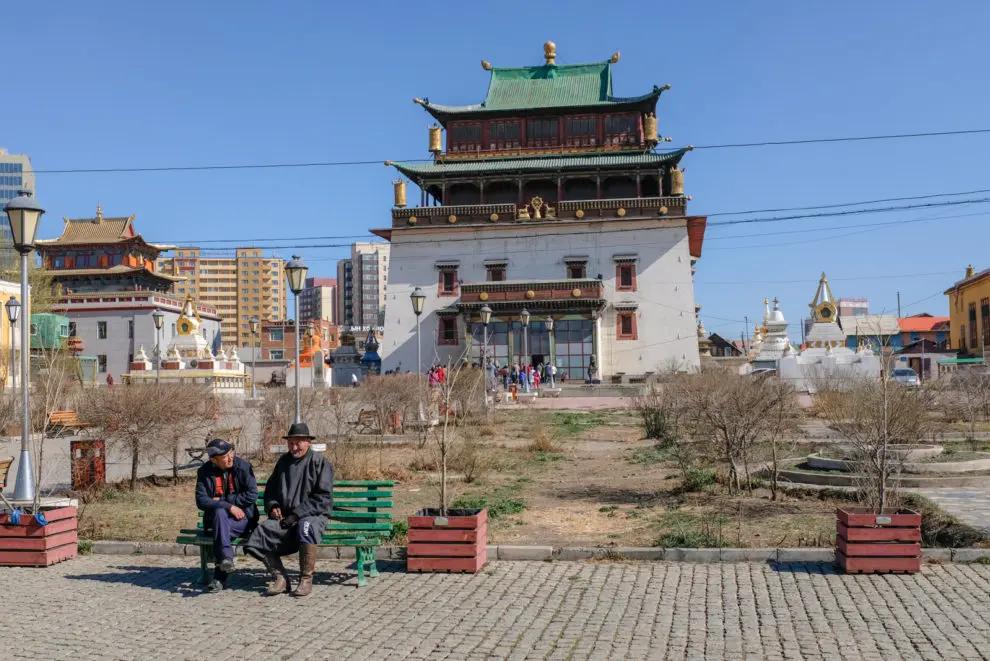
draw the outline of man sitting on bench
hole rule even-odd
[[[212,532],[214,540],[213,546],[216,563],[213,579],[206,588],[210,592],[220,592],[225,586],[228,575],[234,568],[232,540],[247,533],[258,521],[258,513],[255,503],[258,491],[256,479],[251,464],[245,459],[235,456],[233,445],[221,439],[212,439],[205,448],[210,460],[198,469],[195,494],[197,507],[204,512],[204,529]]]
[[[310,443],[314,439],[305,423],[293,423],[285,438],[289,450],[278,461],[266,485],[263,501],[269,518],[258,526],[245,544],[245,552],[263,562],[272,579],[264,595],[273,596],[292,590],[281,556],[299,552],[300,581],[292,596],[303,597],[311,594],[317,551],[332,505],[333,473],[331,464],[322,453],[314,453]]]

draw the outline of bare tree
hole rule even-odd
[[[896,505],[896,477],[900,471],[902,454],[891,450],[891,445],[919,443],[927,437],[931,423],[927,414],[932,394],[927,389],[905,387],[891,380],[888,370],[883,370],[880,379],[859,377],[847,384],[843,391],[821,391],[815,395],[817,406],[833,427],[850,442],[855,464],[863,477],[859,495],[864,503],[878,513]]]
[[[130,489],[135,489],[140,459],[160,454],[163,447],[178,448],[179,435],[172,432],[175,428],[184,433],[200,429],[204,430],[213,422],[214,409],[203,402],[212,396],[207,385],[179,384],[132,384],[108,388],[91,388],[84,391],[79,400],[79,418],[87,424],[100,429],[110,443],[123,448],[131,455]]]
[[[656,440],[660,447],[670,447],[675,443],[679,433],[679,425],[680,409],[675,385],[676,375],[670,374],[660,374],[647,384],[643,393],[633,398],[633,406],[640,416],[645,438]]]
[[[369,406],[374,414],[377,432],[376,436],[379,459],[379,470],[383,470],[384,437],[390,429],[401,426],[404,420],[408,419],[408,414],[418,406],[420,381],[416,375],[408,374],[381,375],[370,375],[362,382],[360,397],[361,401]]]
[[[972,368],[958,371],[951,375],[939,390],[937,397],[939,405],[947,419],[965,420],[969,428],[968,433],[970,442],[976,441],[976,426],[979,421],[987,419],[990,414],[990,375]]]

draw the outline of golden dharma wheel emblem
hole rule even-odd
[[[617,215],[620,217],[624,217],[626,214],[626,209],[621,207],[617,209]]]
[[[532,290],[527,290],[525,294],[525,298],[527,299],[531,299],[535,298],[535,292]]]
[[[585,214],[585,212],[581,209],[577,209],[575,212],[575,216],[579,219],[583,218]]]
[[[479,295],[479,300],[483,301],[487,301],[489,298],[489,294],[486,292],[481,292]]]
[[[452,214],[448,216],[448,223],[453,224],[457,222],[457,216],[454,214]]]
[[[499,219],[499,215],[496,213],[492,213],[489,218],[491,222],[497,222]]]
[[[668,208],[665,206],[661,206],[658,210],[658,215],[666,215],[668,212]]]
[[[417,220],[416,216],[410,216],[408,220],[408,224],[413,225],[417,224]]]
[[[576,298],[581,296],[582,292],[580,288],[574,288],[571,293],[572,297]]]

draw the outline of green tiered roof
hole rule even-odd
[[[425,178],[448,175],[456,175],[485,173],[542,171],[583,170],[594,168],[610,169],[631,166],[655,166],[677,164],[690,147],[664,153],[644,152],[635,152],[553,156],[541,156],[525,158],[507,158],[464,161],[460,160],[431,162],[388,162],[411,179],[418,182]]]
[[[481,104],[454,106],[430,103],[428,99],[415,99],[440,121],[451,115],[464,115],[552,108],[587,108],[607,106],[638,105],[645,102],[652,104],[668,86],[660,87],[654,86],[651,92],[637,97],[615,97],[612,93],[611,61],[588,64],[568,65],[547,64],[539,66],[508,68],[493,68],[486,98]]]

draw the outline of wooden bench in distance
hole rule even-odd
[[[392,488],[395,483],[389,480],[349,480],[333,482],[333,506],[327,526],[323,533],[320,547],[351,547],[355,549],[358,586],[366,585],[366,575],[372,577],[377,576],[376,548],[390,538],[392,533]],[[212,536],[204,533],[202,529],[202,511],[196,529],[182,529],[176,543],[195,545],[200,549],[201,581],[204,585],[210,581],[209,565],[214,561]],[[265,482],[259,482],[259,497],[255,503],[264,517],[263,491]],[[239,538],[232,543],[236,546],[242,545],[247,540]]]
[[[47,429],[49,436],[54,436],[66,430],[79,430],[88,427],[79,418],[77,412],[72,410],[67,410],[63,411],[54,411],[50,414]]]
[[[0,491],[6,486],[6,479],[13,461],[13,457],[0,458]]]

